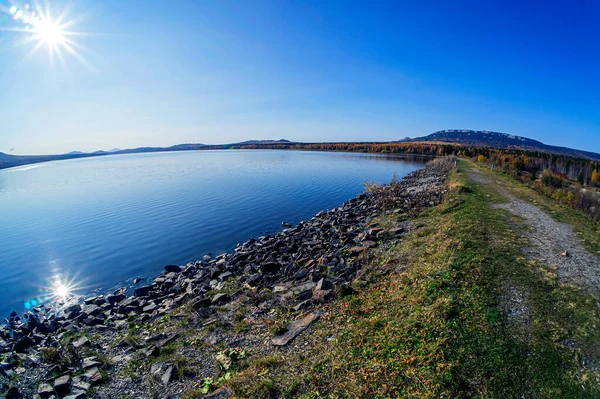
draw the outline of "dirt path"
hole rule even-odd
[[[490,187],[506,198],[508,202],[504,204],[492,204],[493,207],[504,209],[522,220],[525,228],[519,231],[530,240],[531,245],[523,248],[523,252],[528,258],[545,261],[549,266],[555,269],[561,283],[567,283],[576,285],[588,291],[596,294],[600,293],[600,258],[590,253],[581,246],[580,240],[573,230],[570,225],[558,222],[545,212],[531,204],[515,197],[502,188],[483,172],[477,169],[472,168],[466,171],[470,179],[475,182]]]

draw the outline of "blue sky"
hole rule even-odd
[[[86,63],[70,55],[51,66],[45,47],[23,62],[32,45],[15,46],[26,34],[0,30],[0,151],[16,153],[56,153],[194,142],[220,143],[254,139],[287,139],[299,141],[384,141],[425,135],[440,129],[461,128],[493,130],[526,136],[552,144],[600,152],[600,3],[594,0],[561,2],[463,1],[387,2],[320,1],[314,2],[262,1],[79,1],[70,8],[68,16],[77,20],[70,30],[95,34],[73,37],[86,51],[78,51]],[[0,27],[13,28],[17,21],[0,17]],[[51,11],[61,11],[66,2],[49,1]],[[23,3],[0,0],[6,8]]]

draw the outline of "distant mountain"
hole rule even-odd
[[[230,144],[233,145],[246,145],[267,144],[288,144],[292,143],[291,141],[283,139],[279,139],[281,140],[250,140],[242,142],[234,143]]]
[[[477,147],[489,147],[505,149],[525,150],[546,152],[556,154],[600,160],[600,154],[586,151],[556,146],[547,145],[539,141],[523,137],[505,133],[459,129],[440,130],[427,136],[411,139],[408,138],[400,141],[431,141],[453,143]]]
[[[400,140],[402,142],[410,142],[431,141],[453,143],[471,146],[501,148],[523,150],[542,151],[556,154],[600,160],[600,154],[585,151],[547,145],[535,140],[503,133],[485,131],[463,130],[452,129],[439,131],[424,137]],[[238,143],[209,145],[200,143],[180,144],[168,147],[143,147],[123,150],[115,149],[107,151],[97,151],[93,153],[84,153],[77,151],[60,155],[41,155],[27,156],[11,155],[0,152],[0,169],[41,162],[100,156],[107,156],[115,154],[125,154],[159,152],[238,148],[269,148],[269,144],[285,144],[277,147],[292,148],[296,143],[281,138],[280,140],[250,140]]]

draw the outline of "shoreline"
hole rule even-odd
[[[449,168],[439,159],[372,194],[362,193],[336,208],[318,213],[311,219],[277,233],[247,240],[233,251],[213,258],[207,255],[200,260],[182,266],[170,265],[149,284],[134,288],[133,296],[125,296],[126,288],[121,288],[110,294],[86,298],[80,303],[73,303],[60,310],[48,312],[34,310],[23,317],[13,315],[8,326],[0,328],[0,353],[4,360],[0,366],[0,387],[10,385],[11,394],[3,389],[8,397],[51,397],[87,397],[88,393],[96,392],[94,397],[111,398],[114,390],[127,386],[135,397],[147,397],[132,377],[126,383],[114,378],[135,359],[156,357],[185,335],[180,331],[161,332],[153,335],[150,326],[166,319],[180,319],[195,324],[195,329],[207,329],[212,325],[233,320],[236,306],[245,301],[256,302],[255,317],[265,317],[265,311],[280,306],[302,313],[316,308],[331,299],[360,273],[363,258],[387,240],[398,240],[412,228],[410,217],[441,201],[445,192],[443,186]],[[160,377],[163,392],[191,383],[175,376],[178,366],[164,362],[151,373]],[[389,209],[391,204],[402,221],[390,231],[369,225],[373,218]],[[294,338],[285,335],[272,345],[285,345]],[[130,339],[132,324],[140,340]],[[80,353],[74,357],[67,356],[70,351]],[[207,376],[205,370],[195,377]]]

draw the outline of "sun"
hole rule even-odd
[[[31,4],[26,4],[21,7],[14,5],[7,9],[0,6],[0,18],[2,13],[8,14],[15,25],[8,28],[0,27],[0,30],[15,32],[23,37],[20,45],[33,45],[25,60],[34,55],[40,48],[47,47],[50,63],[53,64],[55,57],[64,65],[63,55],[67,54],[74,57],[87,66],[91,67],[85,58],[80,54],[87,50],[75,40],[75,36],[88,36],[92,34],[72,30],[78,19],[68,19],[67,15],[71,9],[69,5],[59,13],[52,13],[47,2],[44,8],[37,3]]]
[[[65,43],[66,37],[65,33],[63,29],[59,24],[54,21],[48,20],[43,20],[35,25],[34,30],[36,36],[38,40],[44,42],[50,46],[55,46],[60,45]]]

